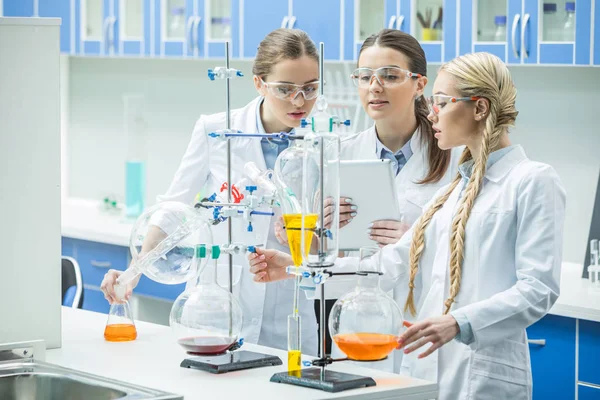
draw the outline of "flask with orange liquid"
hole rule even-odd
[[[128,302],[124,300],[126,288],[122,285],[114,285],[115,294],[123,302],[119,303],[115,303],[111,305],[104,333],[105,340],[112,342],[122,342],[135,340],[137,337],[137,332],[130,307]]]
[[[392,298],[380,289],[380,253],[379,248],[360,248],[360,257],[357,286],[354,290],[337,300],[332,309],[329,320],[330,331],[334,341],[341,351],[351,360],[364,361],[375,361],[385,359],[397,346],[397,338],[402,328],[403,316],[400,308]]]

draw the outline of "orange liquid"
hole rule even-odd
[[[137,331],[134,324],[112,324],[106,326],[104,333],[105,340],[112,342],[118,342],[131,341],[137,339]]]
[[[286,228],[286,232],[291,255],[295,266],[301,266],[303,257],[301,249],[302,233],[301,229],[302,225],[302,214],[284,214],[283,216]],[[304,218],[305,231],[304,232],[305,245],[306,247],[304,257],[307,256],[314,230],[316,227],[318,216],[317,214],[307,214]]]
[[[351,359],[361,361],[372,361],[379,360],[384,358],[398,346],[397,336],[393,335],[372,333],[353,333],[351,334],[339,334],[334,336],[333,339],[342,352],[346,354]]]

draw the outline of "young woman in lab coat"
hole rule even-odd
[[[529,160],[521,146],[510,144],[507,129],[513,125],[518,113],[515,108],[516,91],[506,65],[498,58],[488,53],[475,53],[459,57],[442,66],[434,85],[429,114],[439,145],[443,149],[466,145],[457,176],[451,184],[439,190],[420,218],[398,242],[382,248],[383,288],[397,286],[405,289],[405,308],[418,320],[399,337],[399,347],[404,349],[401,373],[439,383],[440,399],[532,399],[531,367],[525,328],[543,317],[558,298],[566,194],[554,169],[548,165]],[[260,281],[268,282],[287,278],[283,265],[289,265],[289,259],[281,253],[269,250],[266,264],[252,260],[251,269]]]
[[[311,111],[318,95],[318,54],[314,44],[304,31],[292,29],[277,29],[266,36],[259,46],[253,67],[254,83],[260,96],[242,108],[231,111],[231,128],[247,133],[288,132],[300,125],[301,119],[307,117]],[[234,294],[242,305],[244,320],[242,334],[245,341],[287,350],[287,317],[292,311],[294,283],[289,281],[267,286],[253,281],[253,275],[248,272],[247,261],[243,255],[235,255],[234,260]],[[196,124],[187,150],[166,194],[159,196],[159,201],[177,201],[192,204],[197,193],[204,187],[207,193],[219,192],[221,186],[226,180],[226,142],[208,137],[208,133],[226,128],[225,113],[201,116]],[[273,167],[277,155],[287,147],[288,141],[247,138],[231,139],[232,180],[234,184],[244,177],[244,165],[252,160],[262,171]],[[255,217],[252,222],[253,232],[247,232],[247,223],[234,218],[234,241],[288,251],[286,247],[280,246],[273,235],[272,217]],[[302,320],[302,351],[308,354],[317,354],[316,322],[312,302],[301,295],[299,309]],[[113,285],[120,272],[112,270],[106,274],[101,287],[110,303],[116,301]],[[214,243],[227,243],[227,222],[213,227]],[[128,288],[127,299],[131,294],[132,288]]]
[[[449,183],[456,174],[462,148],[443,150],[439,148],[430,122],[427,118],[429,111],[423,94],[427,81],[427,67],[425,53],[418,41],[413,36],[395,29],[385,29],[365,39],[359,53],[357,68],[351,77],[358,90],[360,102],[368,116],[374,120],[374,125],[367,130],[343,139],[341,143],[341,158],[348,160],[364,160],[391,159],[396,172],[397,200],[403,221],[374,221],[370,236],[381,246],[396,243],[422,213],[424,205],[430,200],[438,189]],[[356,287],[355,277],[347,277],[327,286],[327,308],[331,309],[335,300]],[[340,225],[342,229],[361,211],[342,197],[340,211]],[[376,363],[373,367],[391,372],[400,368],[402,353],[398,352],[387,360]],[[328,340],[327,347],[336,355],[335,345]],[[372,204],[364,204],[360,207],[377,207],[375,196]],[[316,300],[317,320],[320,301]],[[405,298],[396,297],[396,301],[402,302]],[[285,233],[280,233],[278,237],[285,239]]]

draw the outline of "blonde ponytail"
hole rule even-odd
[[[489,155],[498,147],[501,136],[514,122],[518,113],[515,109],[516,91],[507,68],[497,57],[487,53],[473,53],[455,59],[440,69],[452,75],[458,81],[457,88],[462,96],[476,96],[488,99],[490,106],[481,140],[481,146],[460,204],[452,222],[450,237],[450,285],[449,296],[445,303],[444,315],[449,312],[460,290],[462,275],[462,265],[464,257],[466,225],[477,197],[482,187]],[[409,311],[413,316],[417,313],[414,301],[414,283],[418,269],[419,260],[425,248],[425,230],[436,212],[444,205],[462,178],[459,173],[444,195],[437,199],[418,221],[415,227],[409,255],[410,262],[409,291],[404,311]],[[467,147],[461,157],[460,164],[473,159],[471,152]]]

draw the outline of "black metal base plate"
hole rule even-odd
[[[183,360],[180,366],[184,368],[192,368],[207,371],[211,373],[217,374],[246,369],[282,365],[282,361],[279,357],[271,355],[258,353],[247,351],[237,350],[239,351],[229,352],[220,355],[212,356],[196,356],[189,358]]]
[[[319,389],[324,391],[333,393],[353,389],[365,387],[375,386],[376,384],[373,378],[338,372],[325,369],[323,377],[321,368],[302,369],[297,377],[292,373],[284,372],[273,375],[270,380],[271,382],[284,383],[310,388]]]

